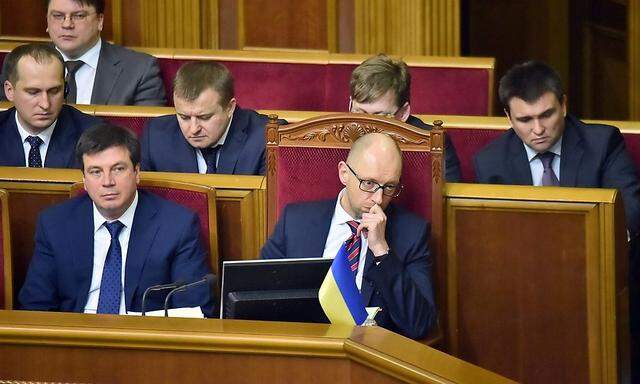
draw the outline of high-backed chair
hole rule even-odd
[[[12,273],[10,226],[9,220],[8,199],[8,193],[4,190],[0,188],[0,268],[2,281],[0,285],[0,308],[5,309],[13,309],[13,296]]]
[[[176,181],[158,180],[142,176],[140,181],[139,188],[156,194],[166,199],[177,203],[190,209],[198,214],[203,243],[208,248],[211,268],[216,275],[218,274],[220,262],[218,246],[217,225],[216,202],[215,188],[210,186],[196,184]],[[81,182],[75,184],[71,187],[70,196],[76,196],[84,192],[84,184]]]
[[[429,132],[392,119],[362,114],[336,114],[312,118],[298,123],[283,126],[277,125],[277,115],[270,115],[266,133],[267,157],[267,225],[269,234],[273,231],[279,215],[288,203],[326,199],[335,199],[342,186],[338,178],[337,163],[346,159],[352,143],[362,135],[372,132],[385,132],[397,141],[403,153],[403,169],[401,180],[405,187],[396,203],[430,221],[432,225],[431,246],[436,266],[434,280],[440,312],[444,303],[444,267],[443,210],[442,194],[444,171],[443,151],[444,133],[441,128],[442,122],[437,121],[434,129]]]

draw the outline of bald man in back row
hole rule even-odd
[[[431,257],[428,243],[431,226],[425,220],[391,203],[394,198],[399,196],[403,188],[400,179],[402,168],[402,157],[399,147],[391,137],[382,133],[370,133],[359,138],[353,145],[346,160],[338,163],[338,176],[344,187],[338,194],[337,199],[315,202],[295,203],[287,206],[281,215],[274,232],[261,251],[261,259],[295,258],[334,258],[345,241],[349,244],[357,244],[357,248],[353,248],[359,256],[350,261],[355,280],[366,306],[382,308],[375,319],[378,325],[413,339],[423,338],[435,324],[437,319],[431,279]]]

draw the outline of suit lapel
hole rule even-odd
[[[248,123],[248,115],[240,112],[240,108],[236,107],[233,116],[232,122],[227,136],[218,160],[217,173],[229,174],[233,174],[237,162],[247,136],[246,131]]]
[[[509,180],[512,180],[514,185],[533,185],[531,171],[527,155],[523,143],[513,130],[510,131],[511,137],[509,144],[508,164],[507,164],[510,174]]]
[[[76,285],[78,289],[75,307],[75,312],[83,312],[87,301],[93,272],[94,248],[94,233],[93,210],[92,202],[88,195],[84,195],[75,215],[75,220],[71,220],[71,224],[69,228],[69,233],[75,233],[75,236],[69,236],[68,250],[73,254],[73,266],[77,280]]]
[[[107,104],[114,87],[123,69],[119,64],[120,60],[117,56],[113,55],[110,44],[103,40],[102,41],[102,45],[97,66],[91,100],[91,104]]]
[[[313,215],[308,229],[312,233],[316,233],[316,236],[306,236],[304,242],[301,246],[305,249],[305,253],[311,257],[322,257],[328,236],[335,208],[336,200],[326,200],[318,209],[317,213]]]
[[[63,107],[56,123],[47,152],[45,160],[45,167],[58,168],[66,168],[74,165],[70,158],[74,155],[72,149],[75,147],[73,131],[75,128],[72,123],[67,105]]]
[[[137,289],[140,282],[140,276],[159,228],[159,222],[153,219],[156,214],[158,209],[155,203],[150,196],[141,191],[138,192],[139,197],[132,225],[128,247],[125,270],[125,300],[127,309],[131,308],[131,304],[133,296]]]
[[[578,169],[583,157],[584,151],[580,138],[572,120],[569,118],[565,118],[565,129],[562,138],[562,147],[560,169],[560,186],[573,187],[577,185],[576,182]]]
[[[26,162],[23,146],[18,130],[15,119],[15,108],[11,108],[7,114],[7,119],[2,128],[4,131],[2,134],[2,138],[0,141],[0,156],[3,160],[1,165],[12,166],[25,166]]]
[[[174,142],[178,147],[176,151],[170,155],[175,158],[175,164],[179,164],[182,172],[199,173],[197,159],[195,149],[187,141],[181,131],[177,120],[174,120],[175,128],[173,131],[173,143],[167,143],[172,146]]]

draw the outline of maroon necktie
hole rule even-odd
[[[540,153],[536,156],[542,161],[543,166],[542,186],[559,186],[559,181],[552,168],[552,162],[556,155],[552,152],[545,152],[544,153]]]

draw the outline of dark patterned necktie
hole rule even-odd
[[[552,152],[546,152],[544,153],[540,153],[536,156],[542,161],[543,166],[542,186],[559,186],[559,181],[557,177],[552,168],[552,162],[556,155]]]
[[[75,104],[77,100],[77,85],[75,77],[76,72],[85,64],[82,60],[78,60],[76,61],[66,61],[65,66],[67,69],[67,74],[65,80],[67,84],[68,89],[68,93],[66,96],[66,102],[68,103]]]
[[[205,160],[207,167],[206,174],[213,174],[217,173],[217,164],[216,166],[217,158],[217,154],[222,145],[218,145],[214,147],[202,148],[201,152]]]
[[[42,160],[39,147],[45,142],[38,136],[29,136],[25,139],[31,146],[28,156],[28,167],[33,167],[42,168]]]
[[[112,314],[119,314],[122,289],[122,255],[120,243],[118,238],[120,233],[124,226],[119,220],[113,222],[104,224],[111,236],[111,242],[107,254],[102,274],[97,313]]]
[[[347,224],[351,230],[352,234],[346,241],[347,246],[348,260],[351,270],[354,274],[354,276],[357,274],[360,256],[361,248],[361,237],[357,233],[357,229],[360,224],[356,221],[348,221]]]

